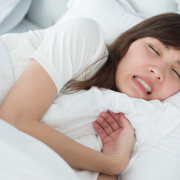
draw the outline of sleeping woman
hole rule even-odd
[[[177,93],[180,89],[180,70],[178,58],[180,60],[180,15],[171,13],[156,16],[146,20],[120,35],[113,43],[107,46],[105,43],[103,31],[97,23],[90,19],[82,18],[73,20],[47,29],[20,34],[6,34],[1,37],[7,51],[11,64],[14,76],[15,83],[0,108],[0,119],[4,120],[20,130],[38,139],[47,145],[60,155],[72,168],[100,172],[98,179],[116,179],[117,177],[112,175],[120,174],[128,165],[135,142],[134,131],[130,123],[122,114],[108,113],[101,113],[101,117],[94,123],[94,127],[103,141],[103,152],[98,152],[84,146],[74,141],[48,125],[40,121],[53,102],[64,93],[71,92],[75,94],[82,90],[90,90],[92,86],[101,89],[107,89],[123,93],[130,97],[146,100],[148,101],[156,99],[161,101]]]

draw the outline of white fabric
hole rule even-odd
[[[179,9],[178,8],[179,0],[150,0],[152,1],[146,0],[116,0],[119,1],[121,4],[121,2],[126,1],[132,6],[137,13],[143,14],[149,16],[154,16],[158,14],[167,13],[169,12],[180,13]]]
[[[106,46],[104,42],[104,36],[103,32],[99,26],[96,22],[90,19],[85,19],[81,18],[55,27],[51,27],[47,29],[35,31],[31,31],[27,33],[17,34],[7,34],[2,36],[9,54],[14,72],[15,82],[17,80],[25,68],[28,64],[28,60],[27,57],[30,56],[29,61],[33,58],[37,60],[49,73],[57,86],[58,93],[66,83],[70,79],[75,77],[81,73],[83,74],[77,79],[83,80],[86,73],[82,73],[90,64],[96,62],[100,58],[105,57],[94,66],[90,73],[86,72],[87,76],[93,74],[96,70],[100,66],[106,61],[108,53]],[[69,72],[64,74],[64,78],[59,72],[63,73],[63,71]],[[58,68],[57,70],[53,67],[55,66]],[[77,31],[81,29],[81,33]],[[53,42],[53,46],[49,45]],[[38,50],[35,52],[36,48]],[[58,79],[61,77],[61,80]]]
[[[14,1],[10,0],[10,3],[9,0],[7,0],[5,1],[6,5],[12,5],[13,7],[9,13],[6,17],[6,19],[4,15],[3,17],[3,21],[0,24],[0,35],[4,34],[5,33],[6,33],[12,29],[17,25],[19,24],[22,19],[23,19],[27,12],[30,7],[32,0],[18,0]],[[1,14],[0,12],[0,16],[1,18]],[[1,3],[2,0],[0,0]],[[1,4],[0,6],[1,8]]]
[[[180,110],[173,106],[169,103],[165,102],[162,103],[158,100],[148,101],[143,100],[134,98],[130,98],[124,94],[108,90],[101,91],[95,87],[87,91],[84,90],[79,92],[76,94],[67,95],[63,95],[57,98],[56,99],[53,104],[42,118],[42,121],[46,123],[61,132],[74,139],[96,133],[93,128],[92,124],[97,118],[101,112],[109,109],[114,112],[123,112],[130,121],[135,130],[137,141],[134,151],[131,157],[130,163],[126,171],[133,165],[133,163],[140,151],[148,150],[152,148],[158,144],[169,133],[179,124],[180,118]],[[162,146],[167,149],[171,152],[171,147]],[[180,159],[177,158],[175,164],[180,163]],[[174,144],[176,152],[179,146]],[[95,141],[99,142],[99,146],[101,147],[101,143],[98,139]],[[175,95],[178,96],[180,100],[180,94]]]
[[[179,168],[180,166],[180,142],[179,144],[180,136],[180,124],[178,124],[175,129],[172,130],[168,135],[163,138],[153,147],[148,150],[142,151],[140,152],[135,160],[131,166],[120,175],[121,179],[122,180],[130,180],[135,179],[142,180],[146,179],[147,180],[168,180],[170,179],[175,180],[179,180],[180,174]],[[171,120],[173,119],[173,115],[169,115]]]
[[[12,68],[13,68],[14,80],[17,81],[17,80],[28,64],[28,58],[27,60],[28,55],[32,54],[40,45],[42,43],[46,30],[39,30],[37,31],[29,31],[28,33],[16,34],[7,34],[0,36],[2,37],[9,56]]]
[[[10,33],[22,33],[27,32],[31,30],[34,31],[35,30],[39,30],[40,28],[39,27],[28,20],[24,18],[17,26],[9,31],[7,32]]]
[[[75,138],[74,140],[83,145],[100,152],[102,148],[102,143],[100,137],[93,134],[89,133],[91,135],[83,136],[79,137],[81,138]],[[98,177],[99,173],[91,171],[81,170],[74,170],[78,177],[83,180],[96,180]],[[70,124],[69,126],[71,130],[75,132],[76,131],[77,133],[79,129],[81,133],[81,128],[76,128],[73,130],[74,129],[70,127]],[[83,126],[82,128],[84,129],[88,129],[87,128]],[[81,120],[82,122],[82,119]]]
[[[67,4],[66,5],[67,8],[69,9],[73,6],[76,1],[77,0],[69,0]]]
[[[65,95],[56,98],[56,99],[52,105],[43,117],[42,121],[52,126],[57,130],[62,132],[66,135],[74,139],[91,134],[96,134],[95,130],[93,129],[92,124],[99,116],[100,112],[110,110],[117,113],[122,111],[132,124],[132,125],[136,130],[136,136],[138,145],[142,145],[159,118],[162,114],[169,113],[168,109],[173,110],[169,108],[167,103],[163,104],[158,100],[154,100],[149,102],[141,99],[131,98],[126,95],[122,93],[116,92],[109,90],[102,90],[102,91],[95,87],[94,87],[87,91],[84,90],[77,93]],[[177,113],[175,108],[174,112]],[[173,124],[172,120],[170,124]],[[174,126],[170,125],[171,126],[174,128]],[[138,115],[141,114],[141,116]]]
[[[32,137],[27,134],[20,131],[14,127],[4,121],[0,119],[0,146],[1,150],[0,157],[1,161],[0,166],[1,171],[0,175],[0,179],[5,180],[51,180],[49,179],[58,180],[80,180],[67,163],[56,153],[42,142]]]
[[[105,40],[108,45],[112,42],[123,32],[137,24],[143,20],[143,18],[141,18],[132,14],[128,13],[119,5],[117,1],[113,0],[75,0],[77,1],[72,1],[71,7],[61,18],[56,24],[62,23],[69,20],[76,18],[83,17],[94,19],[101,27],[103,30],[105,34]]]
[[[145,19],[150,17],[151,16],[147,14],[143,14],[136,11],[133,5],[128,2],[128,0],[117,0],[117,1],[119,4],[121,6],[129,13],[134,15],[138,17],[142,17],[141,18]]]
[[[10,60],[8,56],[7,51],[4,45],[4,43],[1,37],[0,38],[0,55],[1,53],[0,62],[0,85],[1,83],[0,90],[0,107],[3,102],[5,98],[9,92],[12,87],[13,87],[14,83],[13,69],[12,69]]]
[[[1,13],[0,20],[0,25],[2,23],[11,12],[16,6],[19,2],[21,0],[7,0],[9,1],[5,0],[0,0],[0,15]]]
[[[88,66],[93,63],[97,61],[104,56],[106,57],[104,59],[96,63],[96,67],[91,70],[90,74],[85,77],[90,76],[106,61],[108,53],[104,40],[104,34],[102,30],[98,24],[93,20],[84,18],[80,18],[61,24],[49,29],[46,34],[41,45],[34,53],[29,56],[29,62],[32,58],[37,60],[51,76],[55,83],[59,92],[68,81],[85,71]],[[85,76],[84,77],[84,73],[78,79],[84,80]],[[71,54],[68,54],[70,50]],[[81,28],[81,32],[79,31]]]
[[[59,92],[68,81],[80,74],[85,71],[88,66],[93,63],[97,61],[104,56],[106,57],[104,59],[96,63],[96,67],[93,68],[93,72],[91,68],[90,74],[86,76],[87,78],[96,72],[97,69],[104,63],[107,58],[108,52],[104,40],[104,34],[102,30],[98,24],[94,20],[88,19],[79,18],[68,22],[63,24],[61,24],[49,29],[46,34],[41,45],[34,53],[29,56],[29,62],[32,58],[37,60],[51,76],[55,83]],[[78,79],[84,80],[85,76],[83,73]]]
[[[101,111],[105,111],[109,109],[115,112],[123,112],[130,121],[135,129],[138,142],[137,143],[131,158],[130,164],[124,173],[130,169],[140,153],[152,149],[158,145],[161,141],[165,137],[176,128],[179,123],[179,112],[178,105],[176,102],[172,105],[168,103],[168,101],[172,102],[170,97],[164,104],[156,100],[148,102],[140,99],[130,98],[125,94],[114,92],[109,90],[101,91],[96,88],[92,88],[88,91],[81,91],[75,94],[69,95],[61,95],[57,97],[52,105],[43,117],[42,120],[51,126],[62,132],[68,136],[83,144],[100,151],[102,145],[99,137],[96,137],[91,123],[96,120]],[[100,53],[98,55],[92,51],[93,55],[89,54],[90,57],[101,57],[107,53],[103,36],[99,36],[97,41],[97,32],[101,32],[100,28],[93,20],[85,19],[76,19],[78,20],[73,20],[55,27],[54,33],[51,28],[47,30],[43,30],[17,35],[19,34],[11,35],[4,35],[3,37],[12,64],[15,60],[16,64],[13,68],[17,66],[19,61],[19,66],[24,63],[24,68],[28,63],[28,56],[35,51],[36,48],[40,47],[38,53],[47,54],[47,52],[41,52],[41,41],[43,46],[46,47],[46,41],[43,41],[47,35],[48,37],[50,32],[57,34],[56,28],[61,27],[58,32],[62,32],[57,37],[66,37],[66,32],[72,40],[74,37],[79,37],[77,40],[81,39],[78,33],[82,35],[82,24],[85,24],[83,30],[88,30],[85,36],[93,35],[89,38],[93,40],[95,36],[96,42],[92,41],[95,45],[95,50]],[[80,171],[82,172],[76,172],[79,177],[83,177],[83,179],[97,179],[98,173],[94,172]],[[53,57],[52,61],[48,61],[54,71],[60,71],[53,64]],[[173,144],[177,157],[180,156],[176,144]],[[171,154],[173,149],[165,144],[163,145]],[[89,52],[90,47],[94,50],[93,46],[86,46],[85,52]],[[71,56],[74,51],[69,47],[69,56]],[[175,165],[179,163],[179,158],[174,158],[176,160]],[[170,168],[175,169],[174,173],[177,175],[176,168],[173,168],[173,163]],[[75,50],[82,49],[82,46],[77,46]],[[45,58],[38,58],[39,63]],[[158,159],[162,156],[156,156],[155,159]],[[169,171],[169,176],[171,176],[172,171]],[[58,59],[64,62],[64,58]],[[58,80],[60,81],[61,77],[57,76]],[[19,42],[19,45],[16,49],[15,47]],[[58,42],[58,38],[53,40]],[[49,51],[53,51],[52,50],[49,46]],[[56,46],[52,46],[57,50]],[[89,58],[85,58],[86,62]],[[92,63],[90,61],[87,66]],[[61,86],[56,87],[61,89]],[[163,157],[164,152],[161,152]],[[91,26],[87,23],[88,21]],[[20,75],[22,71],[18,74]]]

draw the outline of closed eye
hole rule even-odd
[[[159,52],[154,49],[150,44],[149,47],[155,52],[156,52],[157,55],[160,56]]]
[[[172,69],[178,76],[180,79],[180,75],[179,74],[176,70]]]

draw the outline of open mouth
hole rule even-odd
[[[152,92],[152,90],[150,86],[144,81],[140,78],[136,76],[133,76],[133,78],[141,84],[144,88],[145,89],[147,94],[151,94]]]

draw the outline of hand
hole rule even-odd
[[[130,159],[135,143],[136,139],[134,134],[134,130],[129,121],[122,113],[114,113],[110,111],[106,112],[102,112],[97,120],[97,122],[94,122],[93,125],[95,129],[101,138],[103,143],[103,147],[102,152],[109,154],[117,154],[122,153],[128,157]]]

